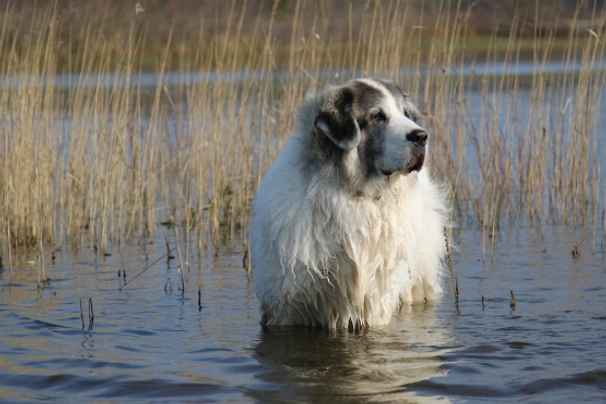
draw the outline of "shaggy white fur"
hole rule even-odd
[[[408,173],[365,179],[360,167],[358,149],[346,150],[343,157],[346,175],[337,175],[332,164],[310,166],[310,138],[313,134],[314,117],[327,96],[320,94],[311,96],[302,110],[300,134],[291,138],[263,181],[253,206],[251,229],[251,245],[254,287],[261,304],[262,323],[268,325],[295,325],[322,326],[331,328],[377,326],[388,324],[403,302],[421,302],[434,299],[441,292],[440,281],[446,249],[444,234],[447,213],[444,196],[430,179],[427,167]]]

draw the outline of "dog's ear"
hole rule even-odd
[[[322,104],[318,113],[315,119],[314,126],[318,132],[328,137],[335,145],[344,150],[353,150],[358,146],[361,137],[359,125],[356,121],[352,111],[352,106],[354,98],[354,94],[351,88],[345,86],[330,91],[327,95],[325,100]]]

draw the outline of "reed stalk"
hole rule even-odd
[[[7,34],[11,9],[7,9],[0,34],[0,74],[5,83],[0,93],[1,166],[0,175],[2,244],[12,252],[44,246],[98,247],[103,252],[128,240],[153,238],[159,222],[172,223],[182,232],[188,259],[190,240],[200,251],[246,239],[250,206],[258,185],[290,133],[297,131],[297,109],[307,93],[325,85],[359,76],[376,76],[397,80],[424,112],[423,123],[431,135],[430,165],[433,176],[445,184],[454,207],[453,221],[481,227],[493,239],[499,229],[559,224],[592,229],[596,240],[604,204],[601,171],[604,71],[606,13],[594,9],[587,29],[580,23],[581,7],[576,9],[564,40],[539,27],[558,22],[537,5],[533,16],[513,18],[509,28],[497,27],[486,37],[485,59],[469,59],[468,50],[477,39],[470,27],[474,9],[460,1],[435,1],[432,9],[423,2],[371,1],[357,19],[352,2],[339,14],[347,20],[345,39],[332,35],[332,20],[325,3],[294,2],[287,35],[281,25],[280,3],[233,2],[213,31],[203,24],[196,38],[177,35],[180,23],[176,20],[156,54],[147,54],[154,33],[143,15],[134,13],[122,29],[104,30],[110,19],[106,12],[74,32],[68,44],[62,39],[64,11],[54,3],[37,7],[26,39]],[[155,57],[155,83],[147,87],[142,84],[144,60]],[[533,70],[527,77],[516,73],[529,40]],[[68,83],[59,82],[60,59],[72,73]],[[562,74],[552,74],[547,69],[554,60],[561,62]],[[484,63],[499,67],[499,72],[479,69]],[[530,26],[535,27],[530,39],[519,34]],[[563,55],[555,55],[556,44],[565,43]]]

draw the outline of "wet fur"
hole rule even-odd
[[[387,324],[402,304],[432,300],[441,292],[440,281],[446,249],[443,231],[446,221],[445,198],[430,178],[426,164],[418,171],[406,172],[411,168],[386,176],[376,166],[386,156],[386,126],[370,122],[368,112],[387,97],[393,97],[389,105],[404,109],[411,121],[398,116],[403,125],[414,126],[419,114],[406,95],[394,83],[372,80],[357,80],[338,87],[332,87],[310,96],[300,111],[300,134],[291,137],[278,158],[265,177],[253,206],[251,241],[254,287],[261,304],[262,323],[266,325],[295,325],[322,326],[331,328],[378,326]],[[403,150],[412,156],[406,159],[419,159],[418,148],[402,144]]]

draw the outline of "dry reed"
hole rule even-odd
[[[514,18],[504,50],[497,47],[497,28],[488,39],[485,63],[502,67],[498,72],[476,70],[466,57],[470,11],[457,2],[441,1],[432,15],[419,14],[414,2],[369,2],[360,22],[354,25],[351,6],[341,14],[350,18],[347,42],[331,41],[330,22],[319,5],[312,22],[305,20],[310,4],[300,0],[295,2],[288,49],[278,48],[275,28],[279,2],[275,2],[268,21],[249,5],[232,2],[224,32],[211,37],[202,28],[195,48],[169,35],[158,63],[154,85],[146,88],[140,79],[149,28],[134,11],[129,29],[106,38],[94,25],[84,25],[73,44],[61,44],[57,34],[62,22],[56,7],[40,9],[42,25],[23,27],[32,31],[24,46],[0,32],[0,47],[3,87],[0,93],[0,134],[2,142],[0,171],[2,240],[10,259],[16,248],[34,248],[87,245],[105,251],[113,244],[136,238],[153,237],[160,221],[182,232],[188,258],[190,241],[195,241],[200,251],[246,233],[250,205],[259,182],[289,134],[296,130],[296,110],[306,93],[330,82],[341,82],[357,76],[378,76],[397,80],[421,107],[432,139],[432,172],[447,185],[455,208],[455,221],[472,222],[493,234],[502,226],[563,224],[598,227],[603,200],[600,160],[600,112],[604,85],[605,13],[594,11],[589,31],[577,25],[577,15],[572,19],[559,74],[549,74],[547,67],[553,59],[554,34],[535,29],[532,71],[526,76],[519,75],[522,41],[519,26],[528,22]],[[67,61],[76,70],[67,83],[58,82],[56,48],[62,46],[78,46],[78,60]],[[259,15],[251,30],[244,30],[245,16]],[[287,57],[285,69],[277,69],[276,57]],[[537,6],[535,21],[539,27],[543,16]]]

